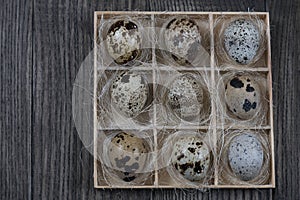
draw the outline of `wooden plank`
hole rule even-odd
[[[130,5],[133,11],[134,10],[157,11],[265,11],[265,1],[256,0],[252,1],[243,0],[241,1],[232,1],[228,2],[218,1],[191,1],[187,0],[183,1],[172,0],[168,1],[157,1],[153,0],[144,2],[139,0],[133,0]]]
[[[32,85],[31,87],[32,67],[32,3],[29,1],[0,1],[0,8],[0,61],[1,65],[0,70],[0,158],[0,199],[25,199],[30,198],[31,194],[30,188],[32,183],[31,180],[31,127]]]
[[[300,118],[300,107],[298,102],[298,105],[296,109],[295,123],[295,127],[293,131],[294,133],[294,137],[298,138],[298,142],[295,142],[295,146],[293,146],[294,150],[292,151],[295,151],[294,154],[298,158],[300,154],[299,138],[300,122],[299,124]],[[296,98],[298,98],[299,100],[300,94],[300,86],[299,88],[300,82],[300,66],[298,65],[297,64],[298,68],[296,70],[296,78],[294,83],[296,88]],[[294,177],[293,181],[294,183],[293,184],[295,188],[300,187],[300,181],[299,172],[300,166],[300,162],[298,159],[298,162],[294,163],[293,167],[294,169],[298,169],[298,177]],[[297,41],[295,49],[296,55],[298,55],[295,59],[294,64],[300,63],[300,40],[298,39],[297,40]],[[296,9],[296,18],[295,22],[299,22],[300,20],[300,3],[298,2]],[[299,25],[295,27],[297,29],[295,38],[298,38],[300,37],[300,27]],[[294,197],[300,199],[300,192],[296,189],[294,190],[295,192]]]
[[[34,53],[33,68],[35,73],[33,78],[34,96],[34,102],[33,109],[34,121],[32,145],[34,148],[32,151],[32,178],[34,185],[32,193],[32,199],[69,199],[88,198],[88,195],[95,196],[94,190],[87,190],[93,186],[92,178],[94,173],[90,170],[84,170],[92,168],[93,159],[86,150],[85,151],[75,129],[72,114],[72,92],[73,84],[81,63],[88,54],[92,48],[93,24],[91,23],[93,18],[93,13],[87,11],[96,8],[96,3],[91,3],[87,1],[78,4],[74,1],[66,1],[62,2],[56,1],[34,1]]]
[[[300,185],[300,179],[299,172],[300,166],[299,159],[293,159],[295,158],[299,158],[300,153],[299,146],[300,141],[299,132],[299,111],[300,107],[299,100],[299,74],[299,39],[300,35],[299,30],[299,12],[300,7],[299,2],[270,1],[271,38],[273,82],[274,119],[275,152],[276,180],[276,189],[273,194],[276,199],[300,199],[300,195],[299,191]]]

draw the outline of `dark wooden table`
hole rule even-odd
[[[56,0],[46,1],[14,1],[2,0],[0,4],[0,36],[1,62],[0,77],[1,100],[0,111],[0,151],[0,199],[145,199],[289,199],[296,200],[300,199],[300,105],[299,101],[300,93],[300,1],[268,1],[215,1],[211,0],[201,2],[196,0],[158,1],[136,1],[132,0],[120,1],[78,1],[74,0],[60,1]],[[128,190],[99,190],[93,188],[93,158],[84,148],[77,134],[72,117],[72,90],[74,81],[81,62],[93,48],[93,14],[94,10],[130,10],[165,11],[269,11],[271,22],[274,105],[276,176],[276,189],[227,189],[211,190],[205,193],[195,190],[154,189]]]

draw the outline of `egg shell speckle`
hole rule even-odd
[[[110,161],[113,168],[115,169],[118,176],[125,181],[128,182],[132,181],[137,178],[143,169],[147,164],[148,158],[147,154],[150,149],[149,144],[143,139],[131,134],[123,132],[120,132],[112,138],[108,146],[108,157]]]
[[[177,116],[184,120],[189,121],[193,120],[196,117],[200,115],[203,108],[203,91],[202,86],[196,78],[190,74],[184,74],[175,78],[171,84],[170,84],[167,97],[167,101],[170,107]]]
[[[113,103],[118,107],[120,111],[128,117],[134,117],[138,115],[143,109],[148,97],[149,89],[147,82],[143,75],[136,73],[132,71],[123,72],[118,75],[112,83],[111,88],[111,98]]]
[[[225,100],[227,107],[232,114],[240,119],[245,120],[246,120],[250,119],[256,115],[260,107],[261,103],[261,91],[259,86],[257,82],[250,76],[243,75],[241,76],[236,76],[228,81],[228,82],[225,86]]]
[[[239,135],[233,138],[233,139],[230,143],[228,154],[229,162],[231,168],[234,173],[241,179],[245,181],[247,181],[251,180],[256,177],[259,173],[263,164],[263,151],[262,146],[258,139],[257,140],[256,136],[250,133],[244,133],[246,134]]]
[[[106,44],[108,52],[115,62],[119,64],[124,64],[135,59],[140,55],[141,51],[141,35],[140,31],[138,27],[134,22],[126,20],[121,20],[116,22],[110,27],[106,39]]]
[[[256,55],[260,45],[260,35],[259,31],[257,27],[251,20],[245,19],[239,19],[230,23],[224,32],[224,43],[225,49],[230,57],[238,63],[241,64],[247,64],[251,62]]]
[[[201,180],[206,177],[207,174],[210,167],[211,159],[210,155],[210,151],[208,147],[203,140],[197,137],[193,136],[187,136],[178,139],[174,145],[174,148],[171,157],[171,161],[174,168],[185,178],[191,181],[197,181]]]
[[[180,64],[185,64],[189,63],[194,60],[197,52],[198,51],[201,44],[201,36],[197,25],[193,20],[184,18],[180,18],[182,19],[174,19],[169,22],[164,33],[164,38],[166,46],[166,50],[170,52],[172,52],[172,56],[175,61]]]

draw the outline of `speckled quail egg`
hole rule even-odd
[[[244,133],[233,138],[229,145],[229,149],[228,153],[229,163],[232,170],[241,180],[247,181],[251,180],[256,177],[259,173],[262,167],[264,154],[263,153],[263,149],[261,144],[254,134],[250,133]]]
[[[210,150],[206,143],[200,138],[195,136],[183,136],[176,141],[173,147],[173,151],[171,157],[171,162],[173,167],[185,178],[191,181],[199,181],[203,179],[207,176],[210,167],[211,161],[211,157]]]
[[[201,114],[204,105],[203,104],[204,99],[203,98],[203,87],[195,77],[191,74],[184,74],[175,78],[170,84],[168,88],[167,97],[167,102],[169,106],[175,115],[186,121],[190,121],[194,119]]]
[[[231,78],[225,86],[225,100],[227,107],[232,114],[238,118],[243,120],[247,120],[253,118],[259,111],[262,102],[261,101],[261,92],[260,88],[258,84],[254,79],[253,77],[245,75],[241,75],[241,76],[238,75],[233,78]]]
[[[239,19],[230,23],[226,28],[224,32],[224,43],[225,49],[228,55],[239,64],[247,64],[251,62],[256,55],[260,45],[260,34],[258,28],[251,20],[245,19]]]
[[[122,72],[113,80],[110,91],[111,91],[111,99],[114,105],[120,110],[122,114],[128,117],[134,117],[138,115],[143,109],[148,97],[149,89],[148,84],[146,78],[142,75],[132,71],[128,71],[126,72]]]
[[[201,40],[201,36],[197,24],[193,20],[186,18],[175,18],[168,23],[164,32],[164,39],[167,51],[172,53],[173,59],[178,63],[184,65],[192,62],[195,58],[199,49]]]
[[[121,132],[113,137],[110,142],[108,146],[108,157],[113,168],[118,176],[123,180],[127,182],[131,182],[141,175],[145,166],[147,166],[148,158],[147,154],[150,150],[149,144],[145,139],[141,138],[129,133]]]
[[[133,22],[131,21],[125,20],[122,20],[115,22],[110,28],[107,34],[106,40],[105,40],[108,52],[115,62],[119,64],[124,64],[135,59],[140,55],[141,51],[141,33],[138,26]]]

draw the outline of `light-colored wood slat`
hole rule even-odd
[[[215,76],[215,57],[214,38],[214,22],[213,15],[211,12],[209,15],[210,40],[210,48],[211,56],[210,54],[211,60],[210,58],[211,72],[211,88],[214,93],[216,86],[215,81],[216,83]],[[211,125],[212,123],[213,139],[213,151],[215,152],[214,155],[216,155],[218,150],[217,146],[217,142],[218,138],[216,127],[217,126],[217,122],[216,115],[217,115],[216,110],[216,106],[213,98],[211,98],[212,120]],[[213,160],[214,174],[214,185],[218,185],[218,173],[217,156],[214,156]]]
[[[256,72],[267,72],[271,70],[267,67],[254,67],[252,68],[244,68],[243,71]],[[227,72],[235,69],[222,68],[218,68],[217,70],[216,68],[216,71],[223,72]]]
[[[260,15],[265,16],[268,12],[226,12],[192,12],[194,11],[187,12],[189,11],[185,12],[179,11],[181,12],[171,11],[173,12],[165,11],[96,11],[94,12],[98,15],[120,15],[124,14],[129,15],[153,15],[151,14],[157,15],[161,15],[165,14],[170,15],[207,15],[211,14],[216,15]]]
[[[108,67],[104,70],[111,71],[118,71],[123,70],[138,71],[153,71],[153,69],[148,67],[138,67],[140,66],[134,67],[129,67],[117,66],[113,67],[115,66],[110,66]]]
[[[156,128],[157,120],[156,111],[157,109],[156,104],[153,104],[153,119],[154,125],[153,129],[154,139],[154,147],[155,163],[154,168],[155,166],[154,173],[154,186],[157,187],[159,183],[158,182],[158,165],[157,160],[158,154],[157,156],[158,148],[157,130]],[[156,75],[157,71],[156,69],[157,65],[156,64],[155,47],[155,43],[152,43],[152,62],[153,80],[154,85],[156,82]],[[151,14],[151,27],[154,28],[155,26],[155,18],[154,14]],[[156,93],[156,87],[153,87],[153,95],[157,94]],[[152,37],[156,37],[153,35],[152,35]],[[154,30],[152,30],[153,32],[154,34]],[[154,38],[152,38],[153,41]]]
[[[95,188],[104,189],[113,189],[117,188],[122,189],[151,189],[155,188],[168,189],[176,189],[174,188],[183,189],[198,189],[209,188],[213,189],[224,188],[229,188],[234,189],[232,188],[244,189],[248,189],[255,188],[259,189],[268,188],[274,188],[274,186],[270,184],[266,184],[268,185],[210,185],[198,187],[198,186],[193,187],[189,186],[179,186],[181,187],[170,185],[159,185],[157,186],[153,185],[149,185],[131,186],[133,185],[127,186],[113,186],[115,187],[109,186],[95,186]]]
[[[271,62],[271,47],[270,40],[271,42],[270,33],[270,24],[269,13],[266,13],[265,23],[267,24],[267,65],[269,69],[268,78],[267,77],[268,81],[269,87],[268,85],[269,99],[269,112],[270,116],[269,117],[271,129],[271,133],[269,137],[270,138],[271,154],[271,183],[274,188],[275,186],[275,158],[274,151],[275,153],[274,146],[274,136],[273,111],[273,95],[272,78],[272,74],[271,67],[272,69]]]
[[[217,129],[221,130],[222,129],[227,129],[231,130],[242,129],[257,130],[270,130],[271,128],[272,127],[268,125],[266,126],[257,126],[253,127],[237,125],[229,126],[230,125],[225,125],[223,126],[217,126]]]
[[[98,185],[98,175],[96,158],[97,152],[97,145],[96,141],[97,131],[97,111],[96,113],[97,107],[96,95],[97,93],[97,45],[96,41],[97,41],[98,19],[98,15],[95,11],[94,16],[94,61],[94,84],[93,93],[94,91],[93,100],[93,106],[94,116],[93,114],[94,120],[93,128],[94,132],[93,134],[94,142],[94,165],[94,187],[97,187]]]
[[[210,127],[208,126],[203,126],[187,125],[181,125],[179,126],[157,126],[157,129],[164,130],[162,129],[166,130],[170,129],[183,130],[206,130]]]
[[[171,68],[178,70],[179,71],[209,71],[211,70],[210,66],[204,67],[186,67],[182,66],[178,67],[176,66]],[[164,71],[168,71],[170,68],[162,66],[160,67],[158,67],[158,69]]]
[[[95,187],[95,188],[102,189],[150,189],[157,188],[153,185],[148,185],[132,186],[133,185],[127,186],[113,186],[115,187],[104,185],[106,186],[98,185],[96,186]]]

